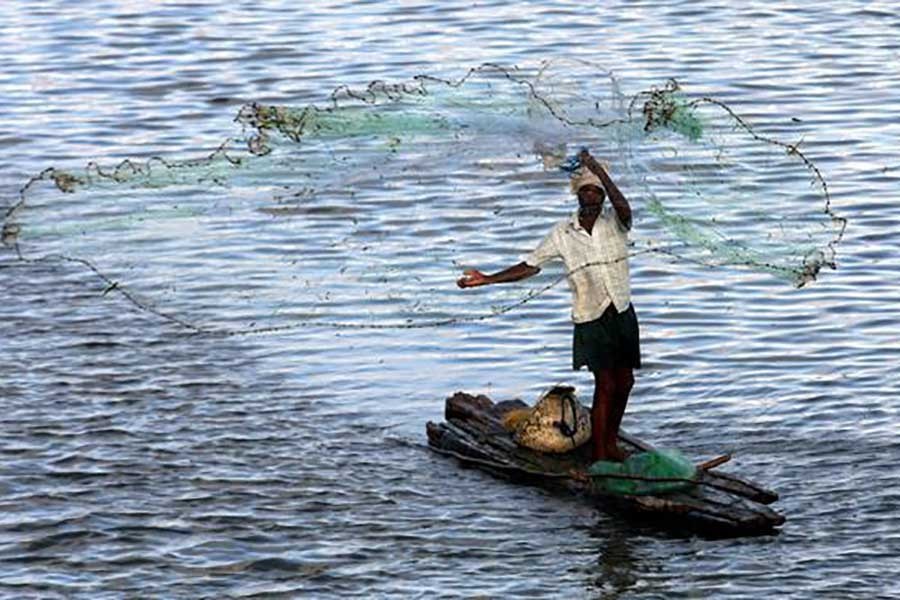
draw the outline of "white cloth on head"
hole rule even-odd
[[[571,216],[557,223],[536,249],[521,259],[529,265],[538,267],[553,259],[562,259],[569,274],[568,280],[572,293],[572,320],[576,323],[584,323],[600,317],[609,305],[613,304],[618,312],[623,312],[630,304],[630,277],[628,261],[627,233],[628,229],[619,219],[613,208],[606,203],[589,234],[580,224],[577,211]]]
[[[593,185],[605,190],[605,188],[598,176],[586,167],[581,167],[580,171],[574,174],[570,181],[571,188],[573,193],[577,194],[580,188],[585,185]]]

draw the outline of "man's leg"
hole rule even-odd
[[[594,371],[595,383],[592,410],[592,458],[594,460],[609,460],[608,430],[612,422],[615,385],[615,376],[612,369],[599,369]]]
[[[618,449],[617,442],[619,428],[625,411],[631,390],[634,384],[633,370],[629,367],[620,367],[612,370],[611,374],[614,382],[609,424],[607,431],[609,445],[606,451],[610,456],[619,460],[624,459],[624,454]]]

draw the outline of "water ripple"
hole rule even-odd
[[[506,3],[320,3],[301,9],[275,0],[250,6],[197,3],[3,3],[0,15],[0,205],[10,205],[25,179],[44,168],[159,154],[185,157],[218,146],[237,106],[249,100],[291,103],[317,101],[337,84],[409,77],[423,71],[450,77],[486,60],[514,64],[554,57],[600,59],[637,87],[676,77],[693,91],[720,97],[772,132],[797,134],[829,178],[835,203],[851,222],[839,269],[805,290],[775,289],[766,278],[638,261],[632,267],[646,359],[624,425],[636,433],[701,459],[732,449],[737,470],[778,488],[788,523],[779,537],[718,541],[673,536],[613,518],[581,502],[506,483],[433,455],[424,448],[423,423],[441,418],[443,398],[459,389],[533,400],[549,383],[569,381],[589,395],[590,377],[569,371],[568,295],[559,289],[504,318],[438,330],[379,333],[309,329],[278,336],[225,340],[183,336],[176,328],[132,311],[73,264],[18,264],[8,252],[0,253],[0,429],[0,595],[7,597],[640,597],[897,597],[893,573],[900,568],[897,377],[898,335],[896,160],[896,15],[886,6],[857,7],[842,3],[802,6],[613,3],[598,22],[581,8],[550,0],[533,5],[534,17]],[[527,206],[508,213],[533,225],[492,233],[465,211],[437,222],[411,213],[417,204],[398,192],[388,208],[334,203],[301,210],[325,235],[340,220],[358,216],[372,241],[392,232],[398,259],[451,302],[460,302],[447,267],[408,249],[412,235],[441,247],[479,234],[471,255],[455,259],[499,265],[516,258],[557,215],[548,206]],[[432,182],[436,195],[452,195],[454,181],[478,181],[487,171]],[[340,253],[312,245],[304,249],[326,262]],[[472,201],[499,209],[495,189]],[[535,183],[520,177],[509,189],[526,190]],[[276,243],[265,251],[278,258],[285,250]],[[198,252],[218,252],[213,239]]]

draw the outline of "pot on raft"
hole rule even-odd
[[[714,468],[724,460],[697,465],[690,480],[678,477],[669,482],[657,481],[651,485],[662,483],[666,491],[649,492],[644,489],[635,494],[609,492],[610,486],[600,484],[607,476],[640,482],[641,476],[598,473],[595,479],[583,476],[591,466],[589,443],[564,453],[537,452],[518,444],[504,423],[504,416],[529,407],[521,399],[495,403],[486,396],[458,392],[446,400],[444,423],[426,423],[429,447],[437,453],[453,457],[464,464],[513,481],[537,485],[585,498],[604,509],[659,525],[666,529],[687,531],[715,537],[724,537],[772,534],[785,522],[785,517],[768,506],[779,498],[777,493],[751,481]],[[654,451],[652,446],[620,430],[618,444],[628,454]]]

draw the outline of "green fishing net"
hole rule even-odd
[[[695,485],[692,481],[696,475],[696,467],[677,450],[654,450],[628,456],[623,462],[599,461],[592,464],[588,471],[593,489],[605,493],[619,495],[660,495],[689,489]]]
[[[542,238],[553,222],[570,213],[574,205],[562,167],[582,146],[610,164],[612,176],[634,206],[631,259],[716,268],[709,278],[753,271],[799,287],[815,279],[822,268],[833,267],[846,222],[834,214],[823,175],[799,147],[759,131],[727,105],[713,98],[692,96],[673,81],[638,86],[591,62],[557,60],[530,66],[479,65],[456,79],[423,74],[401,82],[375,81],[364,87],[341,86],[309,105],[246,104],[234,116],[237,128],[212,152],[127,159],[116,164],[60,165],[43,170],[23,186],[19,200],[4,216],[2,241],[24,261],[73,261],[91,271],[102,291],[98,298],[117,297],[188,330],[232,334],[264,333],[311,326],[383,328],[430,327],[490,318],[514,310],[562,282],[566,274],[524,292],[520,286],[495,286],[478,295],[454,293],[453,282],[463,268],[511,265]]]
[[[682,135],[694,142],[699,141],[703,134],[703,124],[696,112],[692,103],[677,93],[680,88],[675,80],[671,80],[666,85],[658,89],[653,89],[635,97],[634,102],[646,96],[642,110],[645,120],[644,130],[648,133],[662,129],[667,129]]]

